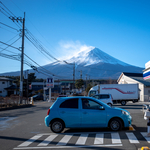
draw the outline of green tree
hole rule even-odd
[[[88,84],[86,90],[87,94],[92,87],[92,85],[90,84]]]
[[[84,83],[83,79],[79,79],[75,81],[75,87],[79,89],[84,85]]]

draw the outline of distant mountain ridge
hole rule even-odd
[[[66,60],[67,63],[61,62],[57,62],[48,64],[44,66],[43,67],[47,70],[48,70],[55,75],[55,78],[60,79],[73,79],[73,65],[75,62],[75,78],[78,79],[81,77],[81,69],[82,71],[82,78],[85,79],[87,75],[90,79],[117,79],[120,75],[123,72],[142,73],[143,68],[138,67],[130,65],[119,60],[111,56],[99,49],[94,47],[89,47],[89,48],[83,51],[81,51],[75,55],[70,59]],[[11,73],[6,73],[0,74],[2,77],[2,75],[9,76],[15,76],[20,75],[20,72],[9,72]],[[48,77],[40,73],[36,72],[35,74],[37,77],[38,78],[46,78]],[[32,68],[29,72],[29,73],[33,72]]]

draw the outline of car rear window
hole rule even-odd
[[[104,99],[109,98],[109,95],[107,94],[103,94],[105,95],[100,95],[100,99]]]
[[[78,98],[73,98],[75,99],[70,99],[65,101],[61,103],[59,108],[71,108],[78,109]]]

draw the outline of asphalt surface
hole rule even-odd
[[[144,103],[140,102],[136,103],[129,103],[125,106],[121,106],[120,104],[114,105],[114,107],[120,107],[129,111],[133,119],[132,125],[135,130],[131,131],[128,129],[123,129],[122,131],[114,132],[106,128],[100,129],[66,129],[60,134],[56,134],[52,133],[50,129],[44,125],[44,120],[48,109],[53,102],[42,101],[34,102],[34,106],[25,108],[15,109],[10,110],[0,111],[0,150],[31,149],[36,149],[40,150],[47,149],[70,149],[68,150],[75,149],[83,149],[81,150],[88,149],[101,149],[105,150],[110,149],[114,150],[116,149],[125,150],[129,149],[132,150],[136,150],[142,146],[146,146],[150,147],[150,139],[145,136],[147,132],[147,121],[143,117],[142,107]]]

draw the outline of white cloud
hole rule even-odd
[[[92,47],[93,46],[87,46],[86,44],[82,44],[81,42],[77,40],[78,41],[63,41],[63,40],[59,42],[59,47],[58,47],[60,54],[59,59],[68,59],[72,57],[78,53],[82,51],[84,51]]]

